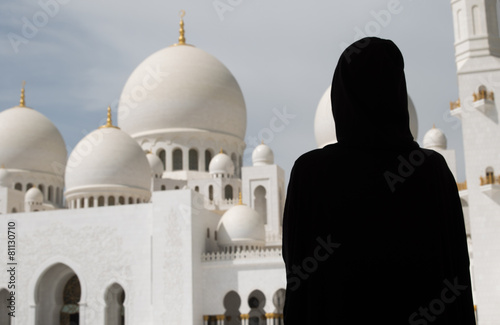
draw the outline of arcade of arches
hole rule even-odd
[[[273,312],[263,310],[266,303],[266,296],[259,290],[254,290],[248,297],[247,302],[249,310],[248,314],[241,314],[240,309],[242,302],[239,294],[234,291],[228,292],[223,299],[223,303],[225,311],[224,315],[204,315],[204,325],[283,325],[283,312],[285,297],[285,289],[279,289],[274,294],[272,300],[274,307]]]

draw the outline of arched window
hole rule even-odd
[[[205,171],[209,172],[209,165],[212,158],[212,152],[208,149],[206,150],[205,151]]]
[[[0,290],[0,308],[1,312],[0,313],[0,324],[11,325],[11,318],[8,314],[9,309],[8,311],[7,307],[9,306],[8,301],[7,299],[10,298],[9,292],[5,289],[1,289],[3,290]]]
[[[198,170],[198,151],[195,149],[190,149],[189,152],[189,170]]]
[[[238,178],[239,176],[239,167],[237,163],[237,158],[235,153],[232,153],[231,155],[231,159],[233,163],[235,171],[235,174]]]
[[[225,188],[225,199],[228,200],[233,199],[233,189],[231,185],[226,185]]]
[[[166,154],[165,150],[161,149],[157,152],[157,155],[162,162],[163,166],[163,170],[166,170]]]
[[[114,206],[115,204],[115,198],[114,196],[110,196],[108,199],[108,206]]]
[[[84,207],[85,202],[84,204],[84,198],[81,198],[80,201],[80,208],[84,208],[85,206]]]
[[[38,188],[42,194],[45,194],[45,190],[44,192],[45,189],[43,184],[40,184],[39,183]]]
[[[89,197],[88,202],[88,206],[90,207],[94,207],[94,199],[93,197]]]
[[[133,204],[134,202],[133,198],[131,197],[129,197],[128,202],[129,204]]]
[[[165,191],[166,190],[166,186],[165,185],[161,185],[161,191]]]
[[[125,310],[124,305],[125,297],[125,293],[123,289],[120,285],[115,283],[111,286],[107,290],[105,298],[106,306],[106,325],[125,325]]]
[[[209,200],[212,201],[213,201],[213,187],[211,184],[209,187]]]
[[[11,214],[12,213],[17,213],[17,209],[16,208],[12,208]]]
[[[266,225],[267,223],[267,208],[266,189],[262,186],[258,186],[254,191],[254,208],[263,218]]]
[[[234,291],[229,291],[225,296],[223,300],[223,305],[225,310],[224,314],[225,318],[224,325],[241,325],[240,314],[241,314],[240,310],[241,302],[240,296]]]
[[[122,196],[120,196],[119,199],[119,204],[121,205],[125,205],[125,198]]]
[[[210,238],[210,230],[211,229],[207,228],[207,238]]]
[[[20,183],[16,183],[15,186],[15,190],[22,191],[22,184]]]
[[[174,171],[183,169],[183,163],[182,150],[178,148],[173,151],[173,169]]]
[[[140,198],[137,198],[136,201],[137,204],[141,203]]]
[[[26,191],[27,191],[33,187],[33,184],[32,183],[28,183],[26,187]]]
[[[60,196],[59,198],[60,192],[60,191],[58,187],[57,187],[55,191],[55,203],[58,204],[59,202]]]
[[[481,26],[480,26],[482,21],[481,16],[481,14],[477,5],[473,5],[475,6],[472,6],[472,29],[473,35],[476,35],[481,34]]]
[[[175,186],[175,190],[178,190],[179,188],[179,186]]]
[[[98,199],[98,207],[100,207],[104,206],[105,202],[105,200],[104,196],[99,196]]]
[[[49,186],[48,189],[48,201],[53,202],[53,196],[54,198],[53,191],[53,186]]]
[[[273,304],[275,307],[274,313],[279,315],[283,314],[285,299],[286,292],[284,288],[277,290],[273,296]],[[281,325],[284,323],[283,322],[282,318],[278,318],[278,323],[275,325]]]
[[[79,324],[79,307],[78,302],[80,301],[81,291],[80,283],[77,276],[73,275],[67,282],[64,287],[63,292],[63,304],[62,308],[60,312],[60,325],[68,325]]]
[[[248,325],[266,325],[265,313],[264,309],[265,303],[265,297],[263,293],[259,290],[255,290],[249,295],[248,302],[249,307],[251,308],[249,314],[249,320]]]
[[[195,191],[198,192],[199,192],[199,186],[195,186]]]
[[[81,289],[79,280],[74,271],[66,265],[61,263],[57,263],[43,272],[37,282],[35,290],[35,317],[34,324],[51,324],[66,325],[79,324],[79,304],[81,301]]]

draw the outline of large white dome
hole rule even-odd
[[[218,225],[217,230],[217,241],[220,246],[225,247],[245,245],[260,246],[265,245],[265,227],[263,217],[253,209],[245,205],[236,205],[225,212]]]
[[[98,129],[90,133],[77,144],[70,156],[68,160],[66,172],[66,186],[67,192],[75,193],[102,187],[122,187],[150,191],[151,171],[149,163],[144,152],[136,141],[124,132],[116,128],[110,127]]]
[[[135,137],[143,135],[162,133],[170,131],[207,131],[236,136],[243,141],[246,129],[246,111],[244,99],[240,88],[236,80],[228,69],[213,56],[193,46],[183,45],[168,47],[158,51],[147,58],[135,69],[129,78],[122,92],[118,112],[118,125],[126,132]]]
[[[331,102],[331,85],[325,92],[319,102],[316,112],[314,126],[315,137],[318,148],[321,148],[329,144],[336,143],[337,141],[334,121]],[[415,140],[418,138],[418,120],[415,107],[409,95],[408,98],[408,107],[410,119],[410,130]]]
[[[59,172],[63,171],[66,164],[67,154],[65,143],[60,133],[53,123],[42,114],[33,109],[22,106],[17,106],[0,112],[0,165],[4,165],[8,169],[17,169],[35,172],[41,172],[61,176]]]
[[[325,92],[319,101],[315,116],[314,127],[315,138],[318,148],[321,148],[329,144],[335,143],[337,142],[335,125],[334,122],[330,95],[331,89],[331,85]]]

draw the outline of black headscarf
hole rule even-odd
[[[471,325],[475,323],[472,299],[468,252],[463,215],[455,181],[443,157],[434,151],[420,148],[410,133],[403,59],[400,52],[393,42],[376,38],[367,38],[354,43],[342,54],[335,72],[332,88],[332,103],[335,119],[338,143],[308,152],[297,159],[292,170],[286,199],[283,224],[283,257],[286,265],[287,285],[284,315],[285,325],[348,324],[420,325],[427,324]]]
[[[409,128],[408,100],[404,69],[404,62],[401,52],[392,41],[371,37],[359,40],[346,49],[339,59],[333,78],[331,94],[333,113],[336,125],[337,140],[341,143],[368,146],[387,146],[399,148],[413,145],[413,138]]]

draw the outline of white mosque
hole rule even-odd
[[[242,156],[245,148],[246,108],[241,90],[231,72],[213,56],[185,42],[182,19],[178,43],[152,54],[137,67],[126,82],[119,104],[117,126],[113,124],[109,107],[107,123],[84,137],[68,156],[62,135],[47,117],[26,105],[23,86],[19,105],[0,112],[0,240],[1,246],[0,262],[7,270],[0,273],[0,325],[128,324],[281,325],[286,279],[281,253],[282,214],[286,188],[283,170],[275,164],[272,151],[265,143],[255,147],[252,156],[252,166],[242,166]],[[479,325],[497,324],[500,314],[500,180],[494,172],[500,170],[498,110],[493,93],[500,90],[500,39],[495,0],[452,0],[460,100],[451,103],[451,114],[462,120],[467,183],[458,184],[464,210],[472,265],[473,287]],[[315,132],[318,148],[336,141],[328,88],[316,111]],[[446,137],[438,128],[432,128],[425,134],[423,146],[441,152],[456,176],[455,151],[447,149]],[[418,126],[415,107],[409,98],[412,132],[416,139]]]

